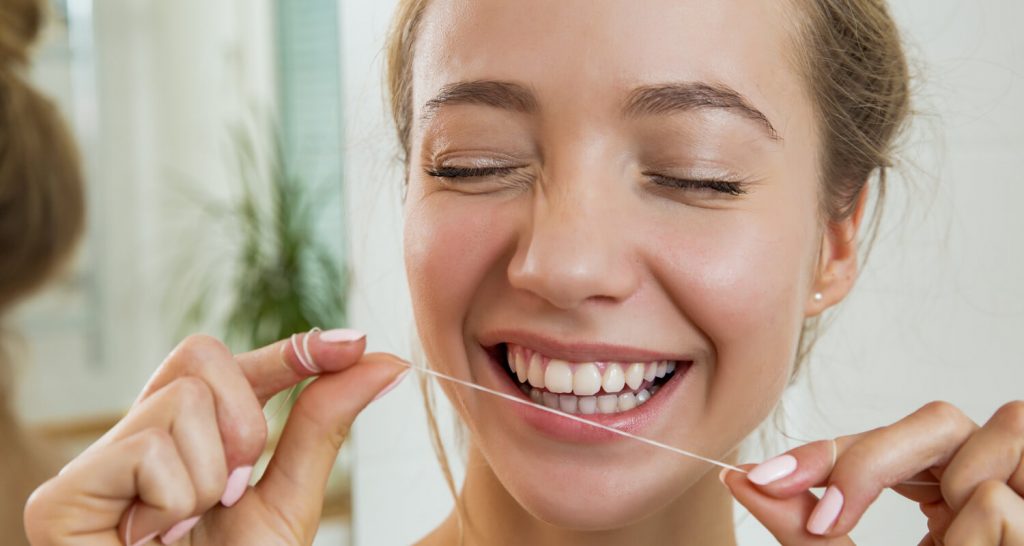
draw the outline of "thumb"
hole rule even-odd
[[[263,477],[256,486],[256,490],[265,503],[277,507],[277,513],[291,515],[294,521],[315,525],[319,520],[327,481],[341,447],[356,416],[371,402],[401,381],[410,370],[398,357],[384,353],[366,354],[355,364],[341,372],[324,374],[309,384],[298,397],[283,431],[276,450]]]
[[[721,476],[723,482],[738,502],[742,505],[782,544],[789,546],[851,546],[855,543],[847,536],[832,538],[813,535],[806,531],[807,521],[811,518],[819,499],[809,491],[799,492],[787,498],[777,498],[769,496],[760,491],[744,474],[726,469]],[[744,465],[746,471],[755,465]]]

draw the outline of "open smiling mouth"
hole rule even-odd
[[[644,362],[572,362],[548,357],[528,348],[509,343],[502,343],[492,348],[492,355],[513,382],[528,397],[537,403],[572,414],[614,414],[632,410],[646,403],[674,376],[688,369],[692,362],[663,360]]]

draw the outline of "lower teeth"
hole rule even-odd
[[[526,384],[521,384],[520,389],[536,403],[571,414],[609,414],[627,411],[640,406],[647,402],[660,387],[656,386],[636,392],[628,392],[620,394],[608,394],[592,396],[578,396],[570,394],[557,394],[531,387]]]

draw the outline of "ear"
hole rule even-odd
[[[865,185],[858,196],[854,211],[847,218],[837,221],[829,221],[822,235],[821,247],[815,271],[815,277],[808,299],[805,313],[807,317],[816,316],[844,299],[851,290],[858,275],[858,241],[857,237],[866,206],[869,185]],[[822,295],[817,299],[816,294]]]

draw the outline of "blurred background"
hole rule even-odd
[[[19,309],[14,317],[17,408],[23,419],[68,458],[101,434],[122,415],[155,367],[185,332],[203,331],[223,337],[239,351],[303,329],[349,324],[369,332],[369,349],[412,355],[414,332],[401,258],[401,168],[383,100],[381,51],[394,0],[52,0],[53,16],[31,70],[31,79],[59,102],[82,146],[88,181],[89,225],[85,244],[72,271]],[[948,399],[982,422],[1003,402],[1024,397],[1024,214],[1024,37],[1017,28],[1024,17],[1024,4],[1014,1],[899,0],[893,6],[917,66],[919,116],[908,140],[901,175],[893,182],[880,237],[856,291],[842,307],[784,404],[787,434],[803,441],[856,432],[894,421],[930,400]],[[406,544],[439,524],[452,505],[430,446],[419,391],[409,381],[361,416],[337,467],[317,544]],[[864,544],[914,544],[925,531],[917,508],[886,493],[853,536]],[[741,544],[774,544],[750,517],[738,513]],[[748,449],[751,460],[787,446],[783,441]],[[447,439],[455,446],[451,413],[443,407]]]

